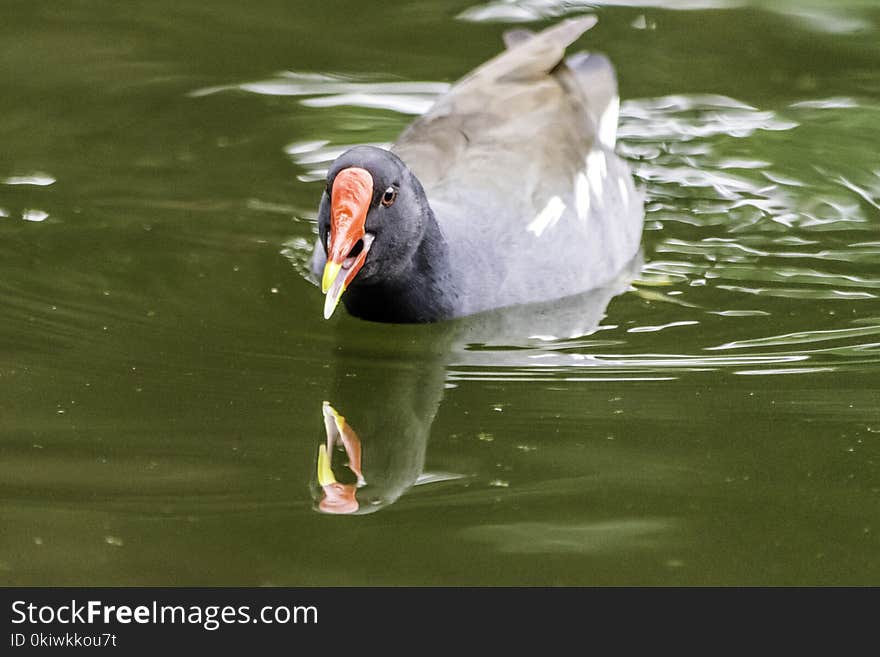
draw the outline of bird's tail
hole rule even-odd
[[[596,125],[596,133],[602,145],[609,149],[614,149],[616,143],[620,104],[616,74],[613,66],[608,58],[602,54],[581,52],[566,58],[565,67],[576,82],[586,102],[587,108]]]
[[[570,90],[582,98],[596,126],[596,132],[601,144],[610,149],[615,148],[620,104],[616,74],[612,64],[606,56],[596,53],[580,52],[563,59],[561,55],[550,71]],[[588,17],[563,22],[537,33],[527,29],[517,28],[504,33],[503,38],[506,48],[510,51],[527,45],[534,49],[543,41],[563,48],[570,44],[595,23],[595,17]]]

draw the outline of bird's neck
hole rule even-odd
[[[458,293],[449,258],[448,246],[432,212],[428,208],[425,232],[415,252],[406,266],[392,276],[374,283],[363,285],[353,285],[342,298],[350,314],[369,320],[402,323],[438,321],[456,316],[458,307]]]

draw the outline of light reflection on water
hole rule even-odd
[[[873,241],[853,241],[852,230],[876,231],[876,174],[860,185],[815,167],[823,192],[816,194],[817,180],[800,180],[772,149],[750,148],[747,156],[737,142],[759,143],[776,133],[798,140],[798,129],[812,120],[809,112],[835,110],[875,112],[875,108],[846,97],[793,103],[781,111],[763,110],[724,95],[690,94],[626,101],[622,106],[619,151],[629,159],[648,196],[649,256],[634,280],[596,301],[597,310],[583,309],[583,317],[596,316],[596,322],[584,321],[575,332],[565,321],[540,331],[522,326],[517,335],[474,335],[455,338],[445,359],[444,389],[468,383],[594,384],[662,383],[718,371],[738,376],[820,376],[846,369],[876,367],[880,360],[879,343],[866,341],[880,332],[877,325],[830,328],[804,329],[811,317],[780,318],[772,299],[837,300],[849,302],[875,300],[880,279],[852,273],[845,268],[876,263],[880,252]],[[642,541],[662,541],[670,522],[643,518],[582,526],[524,523],[470,528],[462,534],[468,540],[489,542],[503,552],[528,554],[585,553],[608,549],[632,549]],[[443,85],[429,83],[341,82],[339,75],[304,87],[285,81],[296,74],[287,74],[279,81],[239,85],[237,89],[264,94],[303,95],[305,107],[347,106],[401,112],[401,122],[430,106],[430,91],[443,92]],[[321,181],[330,162],[351,144],[335,144],[329,138],[289,144],[284,151],[303,170],[300,181]],[[363,494],[359,513],[376,511],[397,500],[403,490],[398,482],[389,493],[382,484]],[[306,279],[313,240],[297,237],[287,241],[283,253]],[[692,353],[652,352],[650,335],[672,331],[681,332]],[[639,298],[659,309],[664,322],[650,325],[643,318],[627,320],[620,306]],[[602,325],[598,319],[612,295],[623,292],[625,297],[617,303],[616,324]],[[412,485],[422,473],[423,455],[395,475]],[[436,407],[408,434],[424,438],[430,431]],[[500,478],[485,485],[506,488],[510,483]],[[747,309],[739,307],[744,297],[756,297]],[[748,354],[718,355],[730,350],[749,350]],[[437,478],[445,484],[463,475]],[[822,242],[808,237],[821,229]],[[787,323],[791,333],[777,333]],[[834,347],[814,347],[831,341]],[[754,336],[734,340],[731,335]]]
[[[868,18],[860,16],[851,4],[842,9],[822,0],[785,0],[781,1],[753,0],[528,0],[494,0],[487,3],[473,6],[461,12],[457,17],[464,21],[515,23],[565,16],[590,11],[600,7],[629,7],[641,9],[706,10],[731,9],[752,6],[782,15],[811,30],[840,34],[858,33],[871,30],[874,26]],[[643,13],[632,22],[636,29],[656,29],[656,23],[647,21]]]
[[[445,327],[396,328],[320,319],[320,293],[306,282],[320,182],[330,160],[353,143],[387,144],[458,75],[496,49],[502,27],[477,23],[583,10],[587,3],[505,2],[451,7],[438,44],[409,43],[393,62],[350,37],[319,56],[298,51],[285,26],[274,59],[248,61],[243,55],[188,69],[189,52],[149,51],[153,33],[130,54],[155,63],[121,61],[83,79],[39,59],[46,79],[38,103],[12,102],[5,116],[10,152],[22,159],[0,161],[1,422],[0,576],[19,583],[443,583],[756,581],[741,563],[775,581],[837,581],[826,552],[850,579],[876,575],[876,470],[879,340],[880,173],[869,143],[880,115],[873,51],[876,12],[866,3],[590,2],[601,7],[598,39],[625,73],[620,148],[648,195],[644,263],[616,288],[533,326],[513,311]],[[315,515],[316,445],[323,440],[322,402],[330,400],[365,442],[363,508],[382,511],[346,524]],[[766,23],[755,42],[729,52],[691,32],[701,7],[757,7],[721,17],[739,37]],[[220,31],[262,49],[278,17],[248,10],[249,31],[230,21]],[[402,27],[442,24],[411,7],[390,18]],[[446,38],[492,38],[492,47],[451,50]],[[798,44],[775,61],[778,42],[762,42],[785,29]],[[740,72],[749,49],[757,49],[769,70]],[[701,78],[693,44],[712,70]],[[814,73],[818,61],[849,63]]]
[[[853,99],[823,99],[790,104],[784,117],[728,97],[694,94],[625,101],[622,108],[619,150],[632,161],[636,177],[646,187],[649,199],[647,229],[657,234],[640,277],[659,280],[665,291],[652,299],[680,307],[676,317],[665,311],[668,321],[607,329],[609,340],[626,333],[625,345],[635,352],[617,357],[592,352],[589,339],[582,342],[587,354],[559,356],[552,344],[521,343],[538,355],[511,352],[524,370],[513,372],[500,364],[497,351],[491,351],[497,369],[477,373],[452,371],[450,376],[482,380],[528,379],[547,380],[551,361],[565,380],[593,380],[566,373],[566,368],[597,367],[629,379],[633,370],[650,373],[766,365],[766,369],[749,369],[748,374],[812,373],[877,362],[870,345],[858,340],[874,332],[864,328],[804,330],[802,316],[796,322],[804,343],[835,338],[851,351],[819,352],[767,352],[745,359],[676,354],[654,355],[639,354],[642,334],[703,325],[707,314],[728,318],[757,318],[750,325],[757,336],[728,344],[758,347],[787,346],[796,342],[771,336],[761,337],[762,324],[778,326],[781,318],[758,306],[745,310],[732,309],[745,297],[855,301],[875,299],[880,279],[846,273],[846,266],[877,262],[880,252],[876,242],[852,240],[852,230],[876,231],[875,211],[880,193],[877,173],[872,171],[862,187],[839,176],[817,175],[831,184],[832,192],[817,195],[814,185],[789,176],[790,162],[775,162],[770,151],[761,159],[742,159],[724,152],[735,142],[717,142],[720,136],[735,140],[764,139],[768,133],[787,132],[797,140],[799,127],[810,118],[799,115],[802,110],[857,109],[863,106]],[[406,97],[410,89],[442,91],[443,85],[431,83],[339,83],[339,77],[317,77],[306,87],[261,83],[258,93],[307,94],[314,98],[331,97],[355,84],[359,93],[341,95],[341,103],[366,108],[394,108],[397,89]],[[325,139],[288,145],[286,152],[296,164],[307,169],[302,180],[321,180],[330,162],[348,147]],[[307,278],[307,260],[313,244],[309,239],[293,238],[283,252]],[[834,271],[781,264],[787,260],[838,263]],[[806,237],[819,228],[824,233],[821,250],[792,250],[783,247],[817,244]],[[821,367],[778,370],[778,363],[809,361],[820,357]],[[725,331],[720,325],[701,349],[718,350]],[[705,286],[716,291],[711,308],[688,298],[705,296]],[[710,236],[688,240],[693,228],[710,230]],[[693,334],[687,342],[698,345],[702,340]],[[577,341],[565,343],[568,350],[579,348]],[[877,108],[865,105],[864,112],[875,113]],[[321,88],[320,80],[328,80],[326,91]],[[249,83],[235,88],[253,90]]]

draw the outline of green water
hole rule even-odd
[[[344,313],[324,322],[320,292],[301,275],[312,238],[323,167],[345,144],[390,142],[448,84],[499,50],[500,34],[519,18],[550,22],[565,3],[367,2],[152,2],[4,0],[0,38],[0,585],[635,584],[880,584],[880,15],[874,2],[619,2],[597,2],[600,22],[577,46],[606,52],[618,66],[623,100],[620,148],[648,195],[643,264],[628,283],[571,305],[433,326],[397,327],[359,322]],[[363,445],[362,514],[344,518],[318,513],[317,446],[325,441],[324,400],[342,414]],[[341,483],[354,477],[337,451],[331,465]]]

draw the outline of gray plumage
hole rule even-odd
[[[505,36],[508,49],[464,77],[403,132],[391,149],[420,180],[448,250],[449,263],[457,291],[455,316],[466,315],[494,308],[566,297],[607,284],[638,253],[643,220],[643,198],[634,186],[629,168],[614,152],[619,102],[615,74],[609,61],[602,55],[580,53],[565,59],[565,49],[597,21],[591,16],[561,22],[535,35],[520,29]]]

